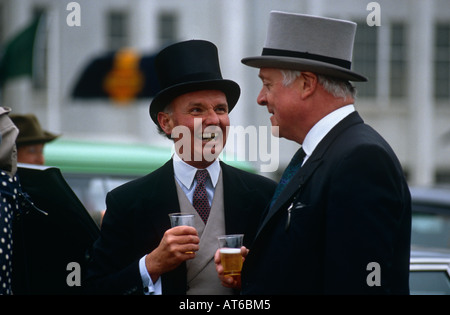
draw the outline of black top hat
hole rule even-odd
[[[155,59],[155,67],[161,89],[151,102],[149,111],[153,121],[158,125],[157,118],[157,114],[161,111],[176,97],[186,93],[202,90],[218,90],[223,91],[227,98],[229,111],[231,111],[239,99],[240,93],[240,87],[236,82],[229,80],[223,79],[221,74],[217,48],[213,43],[202,40],[191,40],[177,43],[167,47],[158,53]]]

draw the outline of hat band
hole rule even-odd
[[[351,70],[351,61],[346,60],[337,58],[320,55],[316,54],[312,54],[307,52],[302,52],[286,50],[269,48],[263,48],[262,55],[265,56],[277,56],[290,57],[307,59],[324,62],[332,64]]]

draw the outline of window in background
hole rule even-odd
[[[450,24],[446,23],[441,23],[436,25],[435,34],[435,41],[434,64],[434,94],[435,98],[440,99],[446,99],[450,98]]]
[[[107,48],[110,50],[115,51],[123,48],[129,46],[129,17],[128,12],[122,11],[110,11],[107,15]]]

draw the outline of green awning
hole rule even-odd
[[[171,148],[144,144],[91,141],[77,140],[58,139],[45,145],[44,154],[47,166],[54,166],[60,168],[62,173],[85,174],[98,174],[124,176],[141,176],[149,173],[157,169],[170,159],[172,153]],[[250,163],[243,161],[225,161],[231,165],[254,173],[254,169]]]

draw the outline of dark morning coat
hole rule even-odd
[[[251,247],[243,268],[242,294],[408,294],[411,211],[410,193],[399,162],[391,148],[379,134],[363,122],[358,113],[354,112],[345,118],[329,132],[291,181],[268,212]],[[288,208],[292,201],[291,218],[288,226]],[[378,263],[380,268],[373,267],[370,262]],[[380,280],[379,285],[370,286]]]
[[[143,177],[125,184],[108,193],[106,198],[107,208],[102,224],[101,236],[94,245],[87,275],[86,282],[89,288],[88,293],[127,294],[143,294],[143,288],[138,263],[140,258],[154,249],[158,246],[166,230],[170,228],[168,213],[180,212],[172,159],[159,169]],[[276,183],[269,179],[259,175],[248,173],[220,162],[222,171],[224,192],[225,229],[227,234],[244,233],[244,244],[248,245],[253,241],[261,216],[275,189]],[[176,269],[162,275],[162,286],[163,294],[186,294],[186,264],[184,263]]]

